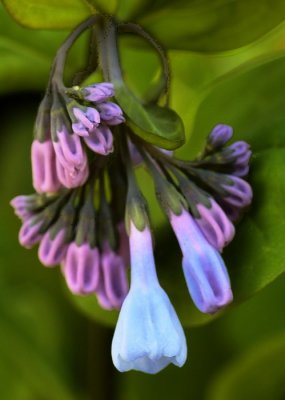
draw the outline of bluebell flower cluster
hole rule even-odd
[[[173,153],[152,144],[138,136],[128,123],[128,114],[116,102],[116,89],[111,81],[66,87],[63,82],[63,69],[68,47],[77,35],[96,20],[94,16],[76,29],[56,56],[47,91],[38,111],[31,154],[35,194],[15,197],[11,202],[16,214],[22,221],[19,237],[20,244],[27,248],[39,244],[38,256],[43,265],[50,267],[60,266],[68,288],[76,295],[95,295],[100,305],[107,310],[114,309],[120,310],[112,344],[112,357],[115,367],[121,372],[133,370],[154,374],[171,364],[181,367],[187,358],[187,346],[182,326],[168,296],[159,283],[155,265],[152,231],[147,202],[142,194],[134,167],[145,166],[153,180],[157,199],[165,213],[181,248],[181,262],[187,287],[194,303],[201,312],[213,314],[229,304],[233,298],[229,275],[221,254],[224,247],[233,239],[235,232],[234,224],[249,206],[252,199],[252,190],[245,178],[248,173],[251,154],[249,145],[243,141],[231,142],[233,130],[229,125],[218,124],[211,131],[200,155],[194,160],[180,160]]]

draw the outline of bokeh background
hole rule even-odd
[[[6,0],[0,6],[0,107],[1,129],[0,139],[1,189],[0,224],[0,397],[6,400],[156,400],[161,399],[230,400],[285,400],[285,277],[285,64],[285,6],[282,1],[229,0],[179,0],[175,3],[164,0],[108,1],[97,0],[33,1]],[[202,147],[206,136],[216,123],[227,123],[234,127],[236,139],[248,140],[253,150],[252,166],[249,179],[254,189],[253,205],[237,229],[236,238],[224,253],[233,284],[235,300],[231,307],[216,317],[205,316],[194,309],[183,281],[179,249],[155,201],[149,177],[145,171],[138,170],[138,177],[151,206],[153,226],[156,234],[156,255],[159,278],[174,304],[185,327],[189,351],[187,363],[181,370],[171,366],[154,377],[134,372],[119,374],[111,363],[110,346],[117,313],[100,310],[94,297],[78,298],[69,294],[58,268],[45,268],[37,261],[37,249],[27,251],[19,246],[17,238],[20,224],[9,205],[10,199],[19,194],[31,193],[30,147],[38,104],[44,92],[51,63],[57,48],[72,28],[96,9],[117,15],[119,19],[137,21],[159,39],[167,50],[171,67],[171,106],[183,117],[188,141],[176,154],[185,158],[193,157]],[[162,77],[158,58],[143,41],[127,36],[120,40],[121,56],[127,82],[138,96],[147,97]],[[66,80],[74,83],[74,74],[84,67],[86,47],[84,36],[69,56],[66,72]]]

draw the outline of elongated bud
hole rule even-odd
[[[231,126],[221,124],[216,126],[215,126],[211,133],[209,135],[207,141],[207,149],[211,151],[216,150],[220,148],[228,142],[231,138],[233,134],[233,130]]]
[[[74,133],[80,136],[87,137],[97,128],[100,122],[100,114],[95,108],[91,107],[73,106],[69,105],[69,110],[72,109],[69,112],[72,122],[72,129]]]

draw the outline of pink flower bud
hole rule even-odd
[[[58,178],[56,170],[55,154],[51,140],[48,140],[44,142],[39,142],[38,140],[34,140],[32,144],[31,154],[32,164],[33,185],[36,191],[40,193],[45,192],[55,192],[59,190],[61,186],[61,184]]]

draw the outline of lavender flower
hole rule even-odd
[[[85,163],[80,166],[80,168],[73,168],[73,170],[66,168],[62,165],[58,159],[56,161],[56,166],[58,177],[63,186],[70,189],[71,188],[75,188],[84,184],[88,178],[89,173],[89,169],[87,159],[87,157]]]
[[[32,216],[25,221],[20,230],[19,235],[19,241],[22,246],[26,248],[31,248],[37,243],[41,240],[42,236],[41,230],[43,222],[44,221],[38,220],[33,216]]]
[[[75,106],[72,110],[73,113],[75,118],[76,118],[77,122],[73,122],[72,127],[74,133],[78,135],[83,137],[87,136],[97,128],[100,122],[100,115],[98,111],[94,108],[92,107],[86,107],[85,109],[76,107]]]
[[[220,125],[216,125],[208,137],[208,145],[213,149],[217,149],[221,148],[224,144],[230,140],[233,134],[233,130],[231,126],[226,125],[222,124],[218,124]]]
[[[104,83],[99,83],[87,86],[82,89],[83,94],[85,99],[93,102],[98,103],[104,102],[109,98],[114,96],[114,87],[112,83],[106,82],[102,82]]]
[[[210,199],[210,207],[204,206],[206,205],[200,203],[196,206],[199,213],[199,217],[195,218],[197,224],[210,244],[218,250],[221,251],[233,238],[235,233],[235,229],[233,225],[220,206],[212,199]]]
[[[93,151],[98,154],[105,155],[107,155],[113,151],[113,136],[111,130],[105,125],[101,125],[94,131],[89,134],[89,136],[84,138],[84,140],[87,146]]]
[[[228,204],[237,208],[243,208],[247,206],[251,203],[252,199],[252,190],[250,185],[244,180],[238,177],[234,176],[228,176],[232,184],[223,184],[222,187],[226,190],[226,194],[223,198],[223,202]]]
[[[64,124],[61,129],[56,132],[57,141],[53,141],[53,144],[57,159],[64,168],[72,171],[75,169],[79,170],[86,164],[87,160],[86,155],[82,147],[80,139],[77,135],[69,133],[67,128]]]
[[[110,102],[105,102],[107,103],[102,103],[97,105],[97,107],[100,113],[100,117],[102,121],[106,122],[109,125],[117,125],[123,123],[125,120],[124,116],[123,118],[123,113],[121,109],[117,104]]]
[[[63,262],[62,267],[66,282],[70,290],[75,294],[79,294],[84,295],[96,292],[100,281],[100,258],[98,248],[92,248],[87,242],[79,246],[73,241],[68,247],[65,259]]]
[[[32,216],[32,209],[37,203],[37,196],[35,195],[19,195],[21,196],[17,196],[10,201],[10,204],[14,209],[15,214],[23,221],[27,220],[28,218]]]
[[[232,294],[229,276],[220,254],[224,246],[233,238],[235,230],[232,223],[252,201],[251,186],[241,178],[249,172],[250,146],[242,141],[226,146],[234,131],[227,125],[217,125],[209,135],[204,151],[194,160],[179,160],[166,150],[154,147],[151,140],[152,128],[142,140],[139,130],[142,124],[133,120],[128,110],[122,110],[119,105],[107,100],[115,95],[113,83],[105,82],[83,87],[65,88],[63,73],[69,49],[80,34],[98,22],[96,30],[106,37],[99,51],[106,50],[108,71],[100,71],[114,79],[120,77],[120,63],[116,60],[115,39],[116,24],[102,16],[89,18],[77,27],[57,52],[45,96],[40,105],[35,125],[32,153],[33,184],[37,192],[48,195],[18,196],[10,202],[23,222],[19,235],[20,244],[29,248],[40,241],[38,256],[44,265],[53,266],[60,263],[68,287],[73,293],[81,295],[95,294],[102,307],[108,309],[121,308],[112,343],[112,359],[119,371],[137,370],[153,374],[161,370],[171,363],[182,367],[187,357],[186,339],[181,324],[167,295],[161,287],[156,274],[146,200],[141,193],[134,170],[135,163],[143,163],[150,172],[155,183],[157,199],[169,217],[183,254],[182,266],[189,291],[195,304],[202,312],[214,313],[232,301]],[[81,81],[93,66],[93,57],[89,57],[87,70],[77,76]],[[183,122],[174,114],[181,140],[183,136]],[[128,113],[128,124],[116,127],[114,137],[111,127],[125,122],[123,111]],[[170,110],[160,109],[160,119],[172,115]],[[127,270],[131,260],[131,283],[129,292]],[[99,157],[112,153],[112,157]],[[153,98],[153,106],[159,100]],[[110,63],[109,50],[113,58]],[[122,222],[125,218],[126,230]],[[58,192],[51,196],[49,192]]]
[[[205,313],[214,313],[232,301],[232,294],[229,277],[225,265],[218,251],[212,246],[208,242],[193,219],[187,211],[183,210],[180,215],[170,214],[170,222],[179,242],[183,255],[183,260],[182,264],[187,285],[192,298],[195,304],[199,310]]]
[[[133,223],[131,223],[130,232],[131,266],[131,289],[122,306],[112,342],[112,355],[113,363],[119,371],[124,372],[132,369],[152,374],[157,373],[171,363],[181,367],[185,362],[187,354],[186,341],[183,330],[176,314],[166,294],[160,286],[156,274],[152,249],[152,241],[149,228],[145,227],[144,231],[139,231]]]
[[[66,252],[67,247],[66,242],[66,234],[65,229],[60,229],[62,230],[58,231],[54,238],[50,236],[52,236],[50,231],[46,232],[41,240],[38,252],[39,259],[44,266],[51,267],[60,264],[64,257]]]
[[[117,254],[107,245],[105,244],[103,253],[101,257],[101,280],[99,289],[97,292],[98,300],[102,307],[107,309],[120,308],[127,294],[128,290],[128,283],[125,264],[123,259]]]
[[[47,140],[43,142],[37,140],[33,140],[31,151],[32,169],[33,181],[33,185],[36,191],[40,193],[49,192],[56,192],[62,186],[58,178],[56,170],[55,155],[53,147],[51,140]]]
[[[232,156],[234,159],[234,168],[232,174],[236,176],[242,177],[248,174],[249,168],[249,161],[252,153],[250,149],[250,147],[246,142],[242,141],[237,141],[227,148],[227,150],[232,152]]]

